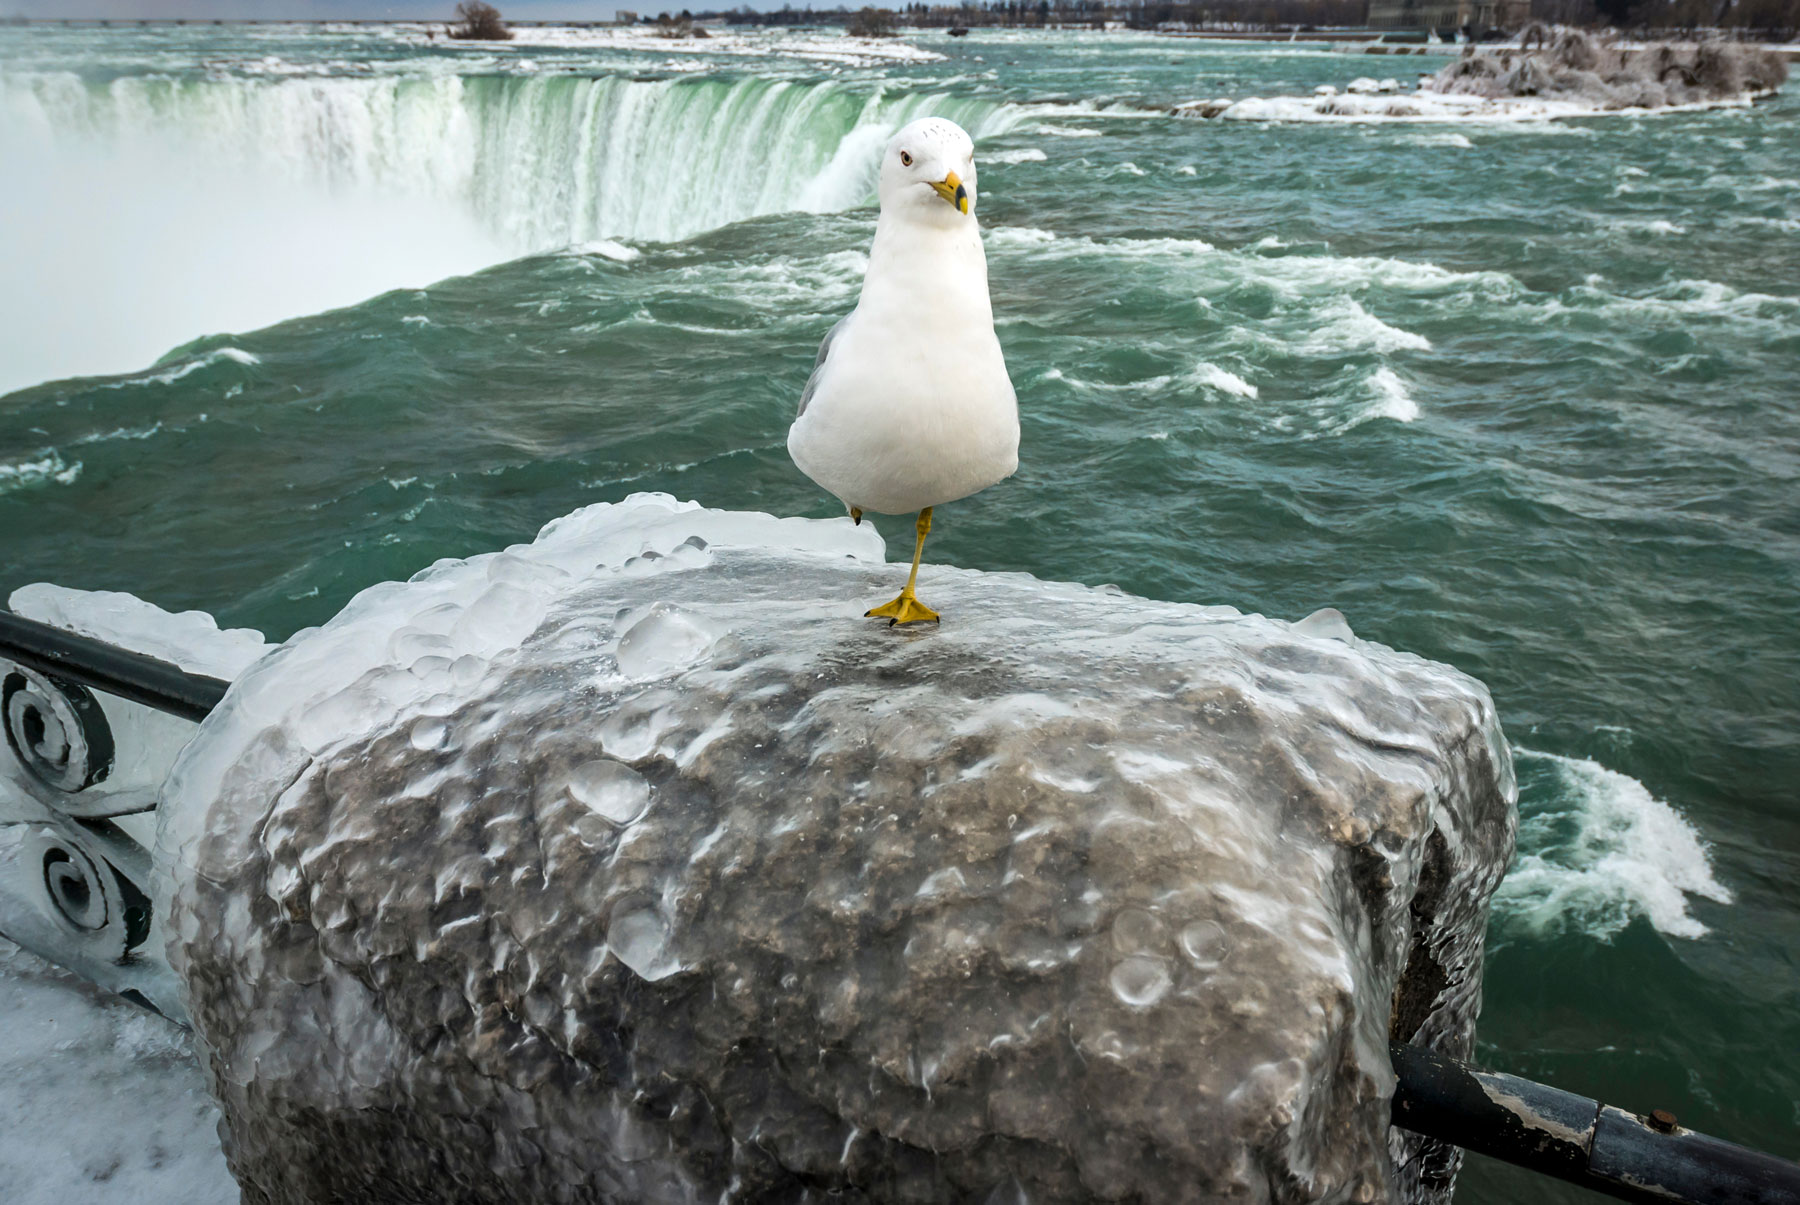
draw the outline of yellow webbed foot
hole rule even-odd
[[[928,621],[939,622],[938,613],[926,607],[918,601],[912,590],[908,587],[895,600],[866,612],[865,617],[884,617],[889,619],[891,625]]]

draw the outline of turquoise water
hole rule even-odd
[[[1793,626],[1800,564],[1800,102],[1700,113],[1511,124],[1272,124],[1168,118],[1169,104],[1214,96],[1290,95],[1439,62],[1114,35],[1034,34],[909,39],[942,58],[872,62],[833,40],[448,49],[393,31],[0,30],[0,154],[29,170],[0,202],[0,389],[0,511],[0,591],[34,580],[129,592],[281,636],[327,618],[365,585],[521,539],[574,506],[657,489],[712,505],[825,516],[836,507],[788,463],[784,434],[821,334],[854,303],[870,233],[874,153],[898,121],[941,111],[976,132],[994,302],[1025,429],[1017,478],[937,514],[933,558],[1297,618],[1331,604],[1365,636],[1455,664],[1490,684],[1521,762],[1522,848],[1493,920],[1481,1060],[1782,1154],[1800,1157],[1800,641]],[[1463,1178],[1463,1202],[1582,1197],[1478,1161]],[[881,521],[895,551],[911,534],[904,518]]]

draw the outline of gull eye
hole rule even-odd
[[[910,167],[913,163],[913,158],[909,152],[903,150],[900,155],[900,160],[903,166]]]

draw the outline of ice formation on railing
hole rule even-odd
[[[169,768],[196,728],[189,722],[0,658],[0,715],[5,725],[6,749],[0,752],[0,934],[101,984],[178,1018],[181,1010],[148,897],[152,816]],[[176,616],[129,595],[36,584],[14,591],[8,603],[13,613],[175,664],[189,671],[229,680],[267,650],[260,633],[244,630],[221,632],[210,617],[194,611]]]
[[[1014,575],[928,567],[926,585],[943,627],[893,631],[860,618],[900,580],[868,527],[720,512],[643,495],[557,520],[535,542],[364,591],[339,617],[252,664],[174,767],[159,814],[156,898],[169,909],[170,953],[226,1119],[228,1155],[250,1202],[332,1199],[929,1200],[1443,1200],[1455,1153],[1388,1130],[1389,1036],[1469,1053],[1487,902],[1509,859],[1515,825],[1510,761],[1486,690],[1456,671],[1359,640],[1335,612],[1299,625]]]

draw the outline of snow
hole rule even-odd
[[[218,1111],[207,1094],[187,1036],[180,1027],[54,967],[0,937],[0,1117],[0,1199],[11,1205],[153,1205],[178,1199],[185,1205],[235,1205],[240,1196],[218,1146]]]
[[[945,56],[898,38],[860,38],[822,31],[774,30],[705,25],[706,38],[675,38],[662,36],[653,26],[605,27],[516,25],[511,42],[462,44],[467,53],[512,57],[507,53],[528,48],[691,56],[713,60],[783,58],[842,66],[867,66],[888,63],[924,63],[944,60]],[[456,45],[428,38],[425,25],[388,27],[394,40],[414,46]],[[516,68],[531,60],[524,59],[510,65]]]
[[[185,671],[230,681],[270,648],[260,632],[249,629],[221,630],[211,615],[196,611],[174,614],[127,593],[79,590],[37,582],[14,590],[7,604],[15,614],[174,664]]]
[[[1251,97],[1237,101],[1219,115],[1222,119],[1279,122],[1332,122],[1362,124],[1394,122],[1427,124],[1433,123],[1506,124],[1601,116],[1634,116],[1748,107],[1754,102],[1751,95],[1650,108],[1608,108],[1597,102],[1534,97],[1490,98],[1467,94],[1420,91],[1408,93],[1354,92],[1300,96]]]

